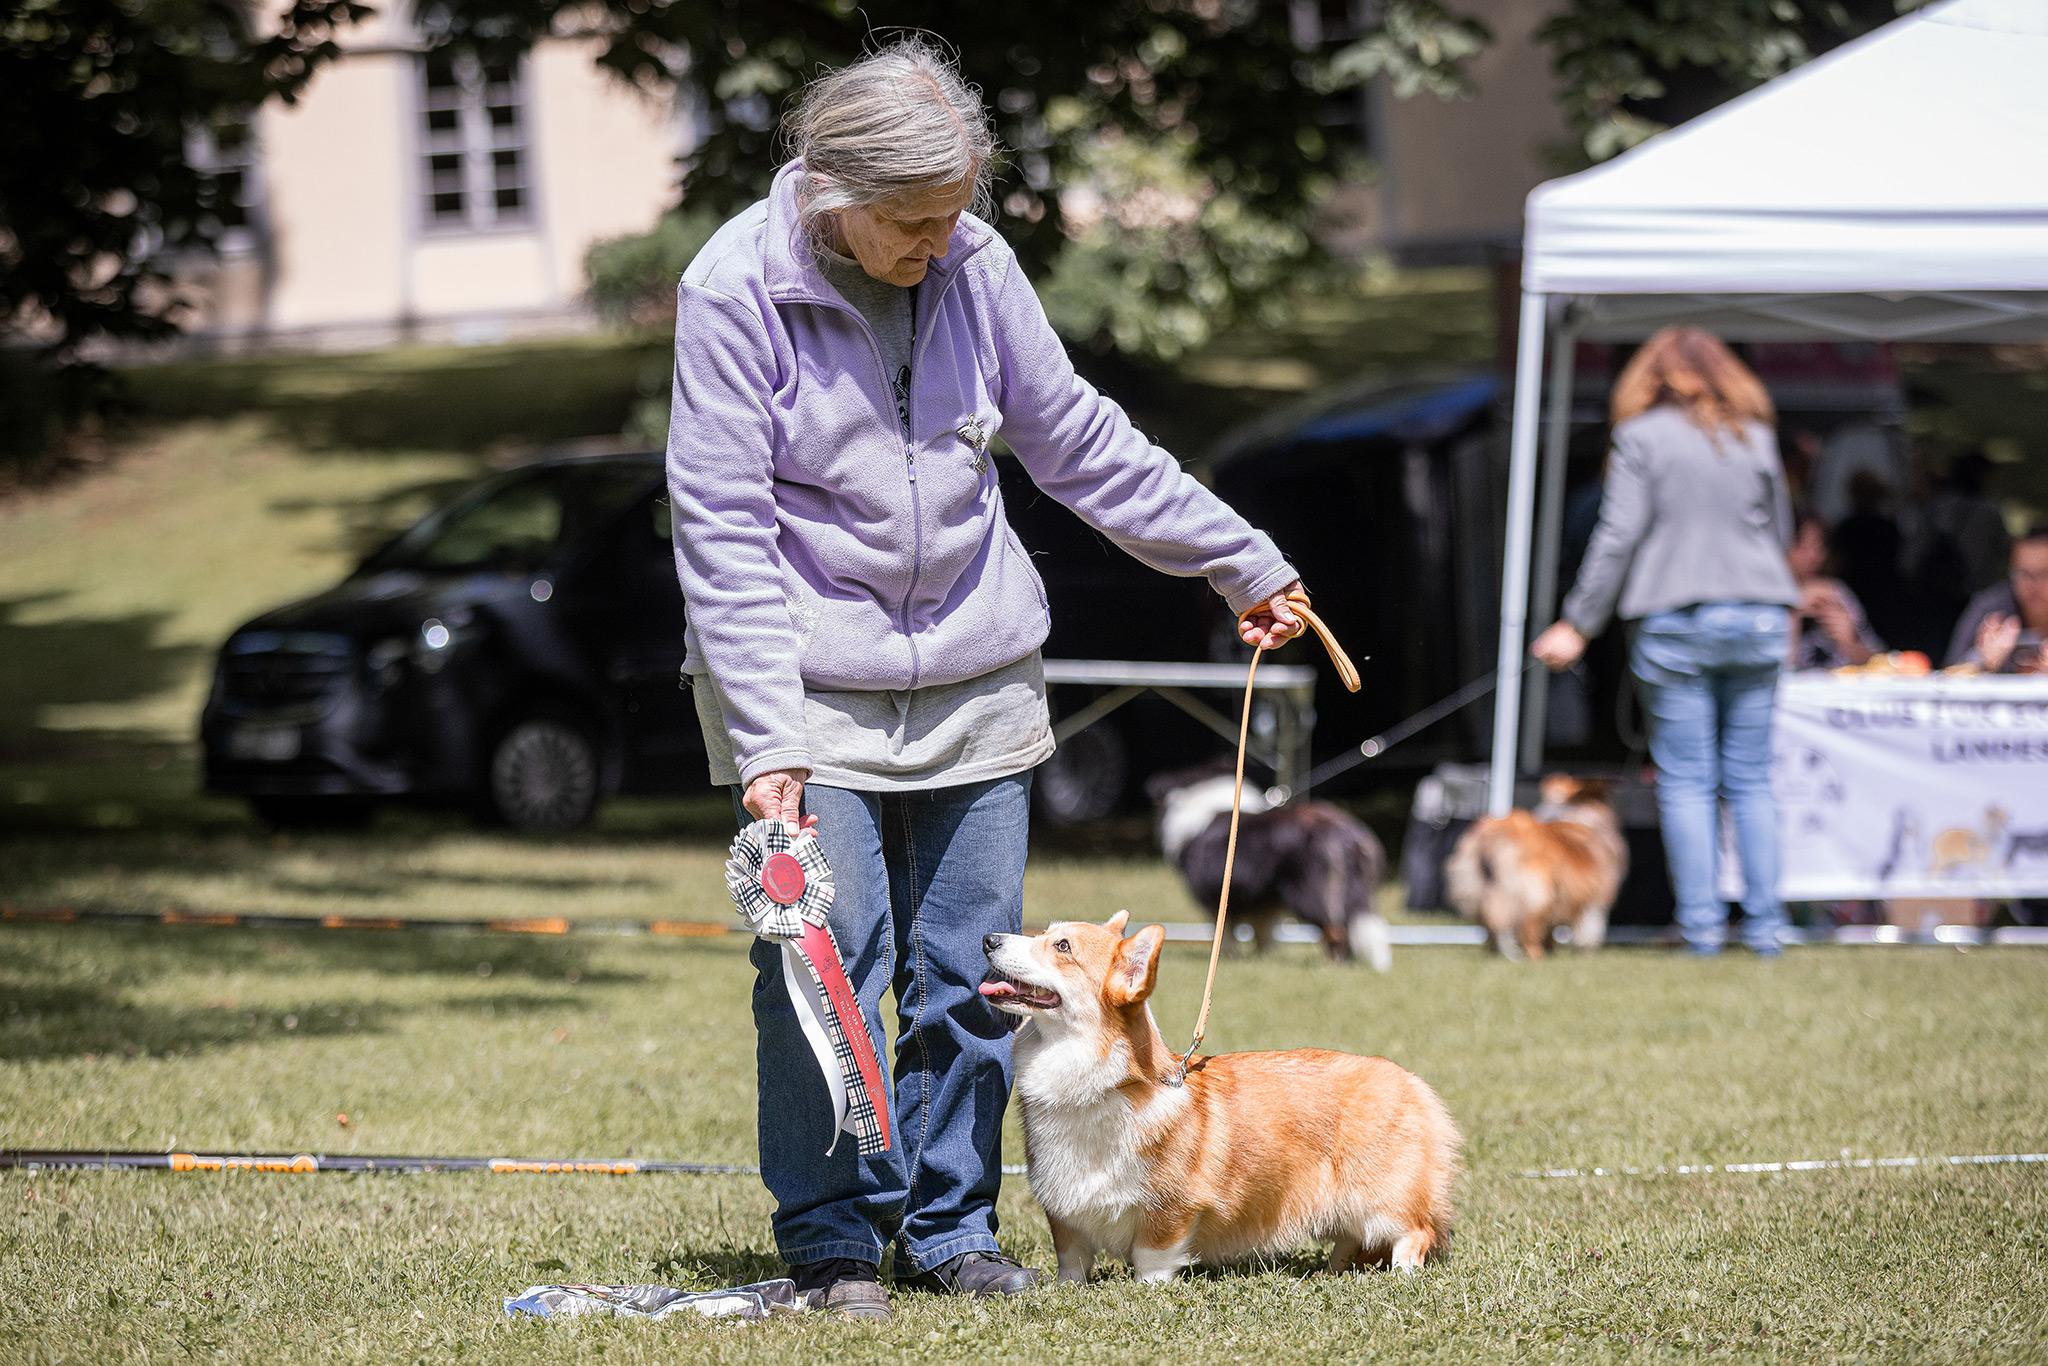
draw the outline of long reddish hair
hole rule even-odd
[[[1710,433],[1735,430],[1751,420],[1769,426],[1775,422],[1774,405],[1760,380],[1717,337],[1697,327],[1666,327],[1650,337],[1626,364],[1611,393],[1611,419],[1616,425],[1666,402],[1680,407],[1694,423]]]

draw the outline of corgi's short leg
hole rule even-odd
[[[1412,1273],[1420,1270],[1436,1241],[1435,1235],[1428,1229],[1411,1229],[1395,1240],[1392,1250],[1392,1266],[1403,1273]]]
[[[1335,1275],[1347,1273],[1356,1265],[1362,1249],[1359,1241],[1355,1238],[1340,1234],[1336,1238],[1325,1269],[1327,1274]]]
[[[1548,950],[1549,926],[1541,916],[1532,914],[1524,917],[1517,928],[1522,953],[1530,960],[1541,960]]]
[[[1130,1253],[1130,1260],[1135,1280],[1146,1283],[1160,1283],[1172,1281],[1180,1270],[1193,1260],[1191,1250],[1184,1241],[1165,1247],[1148,1247],[1141,1243],[1133,1246]]]
[[[1086,1283],[1091,1275],[1096,1249],[1086,1238],[1077,1231],[1048,1215],[1048,1219],[1058,1264],[1058,1277],[1064,1281]]]
[[[1582,951],[1598,950],[1603,945],[1608,923],[1609,909],[1606,905],[1593,905],[1586,908],[1579,917],[1573,931],[1573,948]]]

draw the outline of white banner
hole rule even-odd
[[[1779,687],[1774,734],[1774,782],[1782,829],[1781,895],[1787,900],[2048,896],[2048,677],[1838,678],[1828,674],[1787,675]]]

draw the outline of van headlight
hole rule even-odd
[[[410,651],[413,664],[424,673],[436,673],[444,667],[458,642],[459,634],[457,624],[437,617],[429,617],[421,623]]]

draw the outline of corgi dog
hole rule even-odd
[[[1604,943],[1608,914],[1627,869],[1627,850],[1605,783],[1554,774],[1543,779],[1541,804],[1534,813],[1519,810],[1474,823],[1460,838],[1445,866],[1446,892],[1453,909],[1484,926],[1490,946],[1509,959],[1543,957],[1556,928],[1571,926],[1573,948],[1589,952]]]
[[[1086,1281],[1099,1253],[1123,1258],[1139,1281],[1168,1281],[1191,1262],[1213,1264],[1329,1239],[1331,1273],[1370,1263],[1413,1272],[1448,1246],[1460,1135],[1442,1101],[1424,1081],[1387,1060],[1313,1049],[1196,1058],[1175,1085],[1176,1060],[1159,1034],[1147,1001],[1156,982],[1164,931],[1152,925],[1125,939],[1126,912],[1103,923],[1059,922],[1038,936],[990,935],[984,942],[991,969],[980,992],[996,1008],[1024,1019],[1015,1043],[1015,1088],[1026,1141],[1028,1182],[1048,1216],[1062,1280]]]

